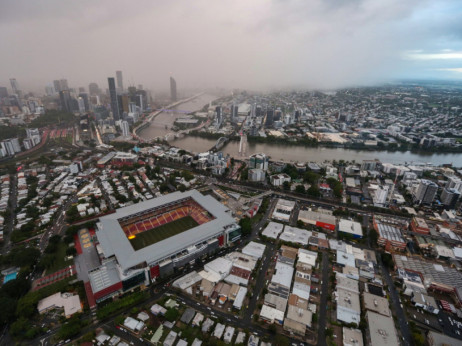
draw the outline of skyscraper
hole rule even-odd
[[[6,87],[0,87],[0,99],[3,98],[9,97],[8,96],[8,92]]]
[[[113,118],[115,121],[120,120],[120,112],[118,104],[117,92],[116,89],[115,80],[113,77],[109,77],[108,79],[109,91],[111,103],[111,109],[113,114]]]
[[[101,92],[99,92],[99,88],[97,84],[95,83],[90,83],[89,86],[89,92],[91,96],[97,95]]]
[[[460,196],[460,192],[457,189],[453,188],[444,188],[441,194],[441,201],[445,207],[449,209],[453,209],[455,206]]]
[[[58,80],[54,80],[53,82],[53,86],[56,93],[60,93],[58,92],[62,91],[61,84],[60,86],[60,81]]]
[[[270,109],[268,109],[267,112],[265,124],[267,127],[271,127],[273,125],[274,119],[274,111]]]
[[[61,90],[69,90],[68,82],[67,79],[62,79],[61,78],[60,83]]]
[[[234,105],[232,105],[231,108],[231,121],[233,122],[237,122],[238,120],[238,106]]]
[[[130,132],[129,127],[129,123],[125,120],[121,122],[122,136],[125,137],[129,137]]]
[[[422,179],[419,185],[414,193],[414,201],[417,203],[431,204],[433,201],[438,189],[438,185],[430,180]]]
[[[13,92],[13,93],[18,95],[19,97],[20,90],[19,85],[16,79],[15,78],[11,78],[10,81]]]
[[[122,71],[116,71],[117,88],[119,93],[123,93],[124,89],[123,88],[123,82]]]
[[[170,85],[171,97],[171,101],[173,102],[177,101],[177,87],[175,79],[172,77],[170,77]]]
[[[78,106],[80,114],[81,113],[85,113],[85,103],[83,98],[79,96],[77,100],[78,102]]]
[[[71,112],[73,111],[72,102],[70,94],[68,90],[63,90],[59,92],[61,107],[61,109],[67,112]]]
[[[83,92],[80,92],[78,96],[80,97],[78,98],[83,100],[84,108],[84,112],[90,110],[90,106],[89,97],[87,93]],[[80,104],[79,107],[80,109]]]

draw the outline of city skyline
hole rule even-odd
[[[366,0],[339,6],[330,2],[290,3],[236,2],[224,5],[207,1],[171,4],[139,1],[137,6],[103,2],[99,3],[85,2],[73,7],[54,1],[48,1],[40,5],[5,2],[1,5],[3,63],[0,69],[0,84],[6,84],[10,78],[16,78],[24,90],[41,90],[57,78],[65,77],[76,87],[93,82],[103,85],[104,80],[116,70],[124,70],[126,86],[140,83],[153,90],[168,90],[168,79],[171,74],[186,88],[205,88],[216,87],[257,89],[280,88],[334,88],[381,83],[401,79],[461,79],[462,57],[460,39],[458,35],[461,9],[455,1],[411,1],[404,4],[394,1],[377,2]],[[132,49],[121,50],[121,41],[130,40]],[[81,47],[85,47],[89,54],[80,54]],[[37,40],[38,35],[47,40]],[[76,44],[69,45],[69,39]]]

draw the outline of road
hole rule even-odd
[[[328,255],[326,252],[322,252],[322,272],[321,295],[319,308],[318,331],[318,345],[327,345],[326,340],[325,332],[327,321],[327,302],[328,294],[329,272],[329,264]]]
[[[65,203],[60,207],[56,213],[57,217],[54,219],[53,223],[49,229],[43,233],[43,235],[39,243],[39,250],[43,253],[48,244],[49,238],[54,235],[60,234],[65,223],[65,217],[64,212],[68,210],[72,204],[77,202],[76,196],[69,196]]]
[[[12,173],[10,183],[10,190],[9,203],[8,208],[11,212],[10,218],[4,228],[4,242],[1,251],[3,255],[7,253],[11,247],[10,243],[10,239],[14,224],[15,216],[15,210],[17,206],[17,175]]]
[[[381,269],[382,275],[385,279],[385,281],[389,288],[390,296],[391,303],[396,314],[398,321],[399,328],[401,332],[401,334],[404,339],[402,340],[404,345],[412,345],[412,338],[408,323],[404,312],[402,308],[401,309],[401,304],[399,300],[399,296],[397,292],[392,279],[387,268],[384,266],[380,256],[378,256],[378,263]]]
[[[260,296],[265,285],[265,281],[266,273],[271,263],[271,258],[274,256],[276,248],[275,245],[267,243],[265,251],[262,259],[262,263],[257,275],[256,282],[250,301],[245,311],[243,320],[247,326],[252,323],[252,319],[253,313],[257,306],[257,302]]]

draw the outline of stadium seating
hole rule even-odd
[[[191,199],[192,200],[181,201],[178,205],[174,205],[160,208],[155,210],[151,210],[147,213],[143,215],[139,215],[133,218],[122,221],[120,223],[127,236],[133,235],[153,229],[160,226],[180,219],[189,216],[193,218],[200,225],[209,221],[213,218],[197,203]]]

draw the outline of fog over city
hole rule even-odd
[[[42,91],[54,79],[67,78],[72,86],[87,86],[90,81],[106,85],[107,77],[113,75],[115,70],[123,70],[127,84],[142,84],[154,90],[167,90],[169,76],[174,76],[181,88],[204,88],[215,87],[260,89],[294,87],[328,88],[379,83],[406,78],[458,79],[462,76],[461,7],[458,1],[389,0],[385,1],[369,0],[341,1],[329,0],[299,1],[137,1],[18,1],[1,0],[0,5],[1,54],[0,81],[5,85],[11,77],[16,78],[24,89]]]

